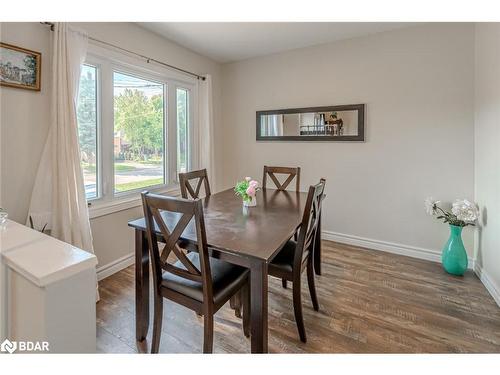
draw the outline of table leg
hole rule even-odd
[[[268,353],[268,275],[266,262],[255,261],[250,267],[251,309],[251,353]]]
[[[318,220],[318,224],[317,231],[315,237],[314,250],[313,254],[314,258],[314,268],[315,272],[317,275],[321,275],[321,217],[322,215],[320,213]]]
[[[136,306],[136,341],[143,341],[147,336],[149,324],[149,258],[147,238],[145,232],[138,229],[135,230],[135,284]]]

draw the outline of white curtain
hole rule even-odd
[[[216,185],[215,177],[215,169],[214,150],[213,145],[215,140],[214,137],[213,99],[212,86],[212,77],[208,73],[205,80],[198,80],[198,100],[199,108],[198,115],[199,121],[198,133],[199,159],[198,163],[200,168],[206,168],[212,188]]]
[[[283,115],[265,115],[261,117],[261,122],[260,126],[261,126],[262,135],[267,136],[283,136]]]
[[[52,35],[52,79],[51,122],[48,135],[38,169],[32,194],[28,219],[32,217],[35,229],[40,229],[46,224],[52,236],[77,247],[93,253],[93,244],[86,200],[81,166],[76,111],[81,65],[85,59],[88,41],[87,35],[82,31],[71,28],[66,23],[56,23]]]

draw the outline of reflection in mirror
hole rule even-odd
[[[283,115],[278,115],[275,114],[271,115],[263,115],[260,120],[260,126],[261,130],[260,131],[262,136],[283,136]]]
[[[319,136],[321,140],[332,140],[332,137],[337,137],[333,140],[364,140],[364,105],[350,105],[346,106],[324,107],[315,108],[282,110],[257,112],[257,139],[288,140],[316,140]]]

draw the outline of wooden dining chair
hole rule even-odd
[[[278,190],[284,191],[288,186],[293,179],[296,178],[296,186],[295,190],[300,192],[300,167],[276,167],[264,166],[263,178],[262,187],[266,188],[268,175],[274,183]],[[276,174],[285,174],[289,176],[285,180],[282,184],[276,176]],[[287,288],[287,280],[282,278],[282,284],[283,288]],[[297,240],[298,233],[296,231],[294,234],[294,240]]]
[[[198,199],[193,201],[183,199],[152,194],[145,191],[142,195],[143,206],[146,222],[147,235],[152,266],[154,287],[154,313],[153,334],[151,352],[158,353],[162,328],[163,308],[163,297],[193,310],[204,317],[204,334],[203,353],[211,353],[213,348],[213,333],[214,315],[233,295],[242,290],[243,300],[243,329],[245,336],[249,337],[249,314],[250,310],[249,277],[249,271],[245,268],[233,265],[214,258],[209,258],[204,219],[202,201]],[[188,225],[194,225],[197,240],[196,244],[197,252],[192,251],[186,254],[179,244],[179,238]],[[176,223],[168,222],[173,228],[169,228],[162,213],[175,213],[172,217],[177,219]],[[158,244],[157,232],[160,232],[162,241],[165,245],[160,252]],[[171,258],[177,258],[173,264]]]
[[[207,170],[205,169],[183,173],[179,173],[179,179],[181,191],[181,196],[186,199],[195,199],[199,198],[201,187],[204,184],[205,193],[205,197],[211,195],[210,187],[208,177]],[[241,318],[241,310],[242,306],[240,293],[236,293],[230,300],[230,306],[235,312],[235,317]],[[190,182],[197,179],[196,187],[194,189]],[[188,251],[192,251],[191,250],[188,244]]]
[[[286,190],[291,181],[295,178],[296,180],[296,186],[295,190],[298,191],[300,190],[300,167],[280,167],[264,166],[263,178],[262,183],[263,188],[266,188],[267,178],[268,175],[275,185],[278,190]],[[276,176],[276,174],[284,174],[289,176],[285,180],[282,184]]]
[[[179,173],[179,180],[181,192],[181,196],[186,199],[190,198],[193,199],[199,198],[201,187],[203,184],[205,192],[205,196],[209,196],[211,195],[207,172],[207,170],[205,169],[183,173]],[[190,181],[197,180],[196,186],[194,189]]]
[[[309,289],[314,310],[319,311],[319,306],[315,288],[314,278],[313,255],[315,238],[318,228],[318,219],[320,214],[325,183],[323,178],[317,185],[310,186],[297,241],[289,240],[271,262],[268,267],[268,271],[269,275],[293,282],[293,302],[295,318],[301,342],[306,342],[306,334],[303,319],[301,297],[301,275],[304,270],[307,270],[307,277]]]

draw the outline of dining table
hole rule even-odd
[[[236,196],[232,188],[213,194],[202,199],[207,240],[210,256],[237,265],[248,268],[250,272],[250,282],[251,304],[250,311],[251,333],[251,353],[268,353],[268,265],[283,247],[294,235],[301,224],[303,213],[307,198],[307,193],[263,188],[257,192],[257,205],[253,207],[244,207],[241,197]],[[135,275],[136,339],[140,342],[146,339],[149,327],[150,277],[150,258],[146,233],[145,218],[129,221],[128,225],[135,229]],[[321,274],[321,227],[318,228],[313,251],[315,273]],[[194,225],[188,225],[181,236],[181,240],[190,244],[196,245],[196,235]],[[168,227],[173,228],[177,220],[175,214],[167,212],[161,212]],[[162,241],[161,232],[157,230],[157,241]]]

